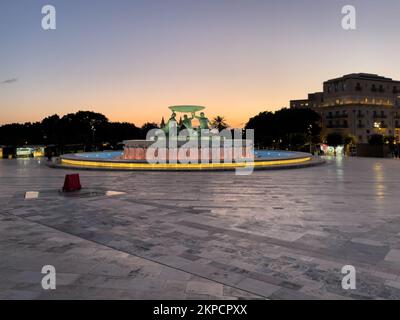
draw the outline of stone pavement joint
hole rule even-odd
[[[0,160],[0,255],[5,258],[0,261],[0,299],[224,299],[400,299],[400,245],[399,241],[400,219],[398,209],[400,170],[400,161],[386,159],[338,158],[327,161],[327,165],[297,170],[257,171],[249,176],[235,176],[233,172],[103,172],[90,171],[80,172],[82,185],[93,190],[105,190],[89,197],[60,197],[58,191],[68,170],[54,170],[33,159],[22,163],[12,160]],[[43,264],[53,264],[60,275],[60,284],[55,292],[44,292],[37,283]],[[341,268],[349,263],[357,270],[357,289],[348,291],[341,288]],[[36,190],[46,196],[30,201],[24,201],[25,190]],[[126,193],[106,197],[106,190],[117,190]]]

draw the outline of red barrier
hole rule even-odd
[[[81,187],[79,174],[69,174],[65,176],[65,180],[63,188],[64,193],[65,192],[69,192],[81,190],[82,187]]]

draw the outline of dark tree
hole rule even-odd
[[[80,112],[68,114],[60,118],[57,114],[47,117],[40,122],[20,124],[9,124],[0,126],[0,145],[4,145],[12,147],[31,145],[57,145],[61,151],[68,145],[76,145],[92,147],[101,148],[104,146],[116,146],[125,139],[137,139],[142,138],[147,127],[141,128],[136,127],[134,124],[126,123],[111,122],[102,114],[89,111],[78,111]],[[70,150],[68,147],[64,150]]]
[[[355,137],[351,135],[346,135],[348,136],[345,136],[343,141],[345,146],[350,145],[354,145],[356,141]]]
[[[230,126],[227,123],[225,119],[225,117],[221,116],[215,116],[212,121],[212,125],[220,131],[221,131],[228,128]]]
[[[284,149],[304,149],[307,143],[319,141],[319,135],[321,130],[320,123],[320,116],[315,112],[309,109],[286,109],[284,108],[274,113],[265,111],[250,119],[244,128],[249,129],[255,129],[255,142],[257,147],[270,147]]]
[[[384,143],[384,136],[380,134],[374,134],[369,137],[369,144],[372,145],[383,145]]]
[[[154,123],[145,123],[141,128],[142,133],[141,138],[144,139],[145,139],[148,132],[149,131],[153,129],[157,129],[159,128],[158,124]]]
[[[326,140],[328,145],[333,147],[335,148],[340,145],[343,145],[344,143],[344,138],[342,134],[337,132],[332,132],[327,135]]]

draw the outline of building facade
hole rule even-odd
[[[346,75],[339,78],[329,80],[323,83],[323,92],[312,93],[308,95],[308,99],[296,100],[290,101],[290,108],[310,108],[319,113],[321,117],[322,126],[324,135],[334,132],[340,132],[344,136],[350,135],[354,137],[357,143],[367,143],[370,136],[374,134],[380,134],[386,136],[394,136],[399,143],[400,139],[400,81],[396,81],[392,79],[373,74],[360,73]]]

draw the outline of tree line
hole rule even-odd
[[[320,118],[319,114],[309,109],[290,109],[284,108],[274,112],[263,111],[254,117],[250,118],[244,129],[255,129],[255,144],[256,148],[266,148],[300,150],[309,151],[311,146],[321,142],[321,131]]]
[[[148,130],[159,126],[154,123],[146,123],[142,127],[138,127],[131,123],[123,122],[110,122],[103,114],[87,111],[80,111],[76,113],[71,113],[61,117],[54,115],[48,117],[39,122],[19,124],[7,124],[0,127],[0,145],[18,146],[40,144],[44,145],[55,144],[93,144],[102,143],[117,144],[123,140],[128,139],[144,139]]]
[[[80,111],[62,116],[54,115],[47,117],[39,122],[19,124],[7,124],[0,127],[0,145],[9,146],[40,145],[51,145],[64,146],[69,145],[104,146],[111,149],[116,148],[123,140],[138,139],[145,139],[147,132],[151,129],[162,126],[163,120],[160,124],[154,123],[146,123],[140,127],[128,122],[112,122],[102,114],[89,111]],[[255,148],[266,148],[300,150],[309,151],[310,147],[324,141],[331,145],[336,145],[354,143],[350,137],[343,137],[337,132],[321,138],[321,120],[319,114],[310,109],[290,109],[284,108],[274,112],[264,111],[249,119],[244,129],[255,129]],[[213,124],[221,128],[228,126],[224,117],[218,116],[213,119]],[[371,140],[371,144],[384,143],[384,138],[374,136]]]
[[[13,146],[36,145],[57,145],[80,144],[90,145],[103,144],[116,145],[124,140],[135,139],[145,139],[148,130],[159,127],[158,123],[147,123],[140,127],[128,122],[112,122],[102,114],[89,111],[80,111],[62,116],[56,114],[48,117],[39,122],[20,124],[16,123],[0,126],[0,145]],[[311,110],[301,110],[283,109],[275,112],[263,112],[248,121],[245,128],[250,129],[255,129],[256,135],[256,144],[265,147],[272,147],[276,144],[284,148],[304,146],[310,138],[314,141],[318,138],[321,129],[319,125],[319,115]],[[219,116],[213,119],[213,124],[221,128],[228,126],[224,117]]]

